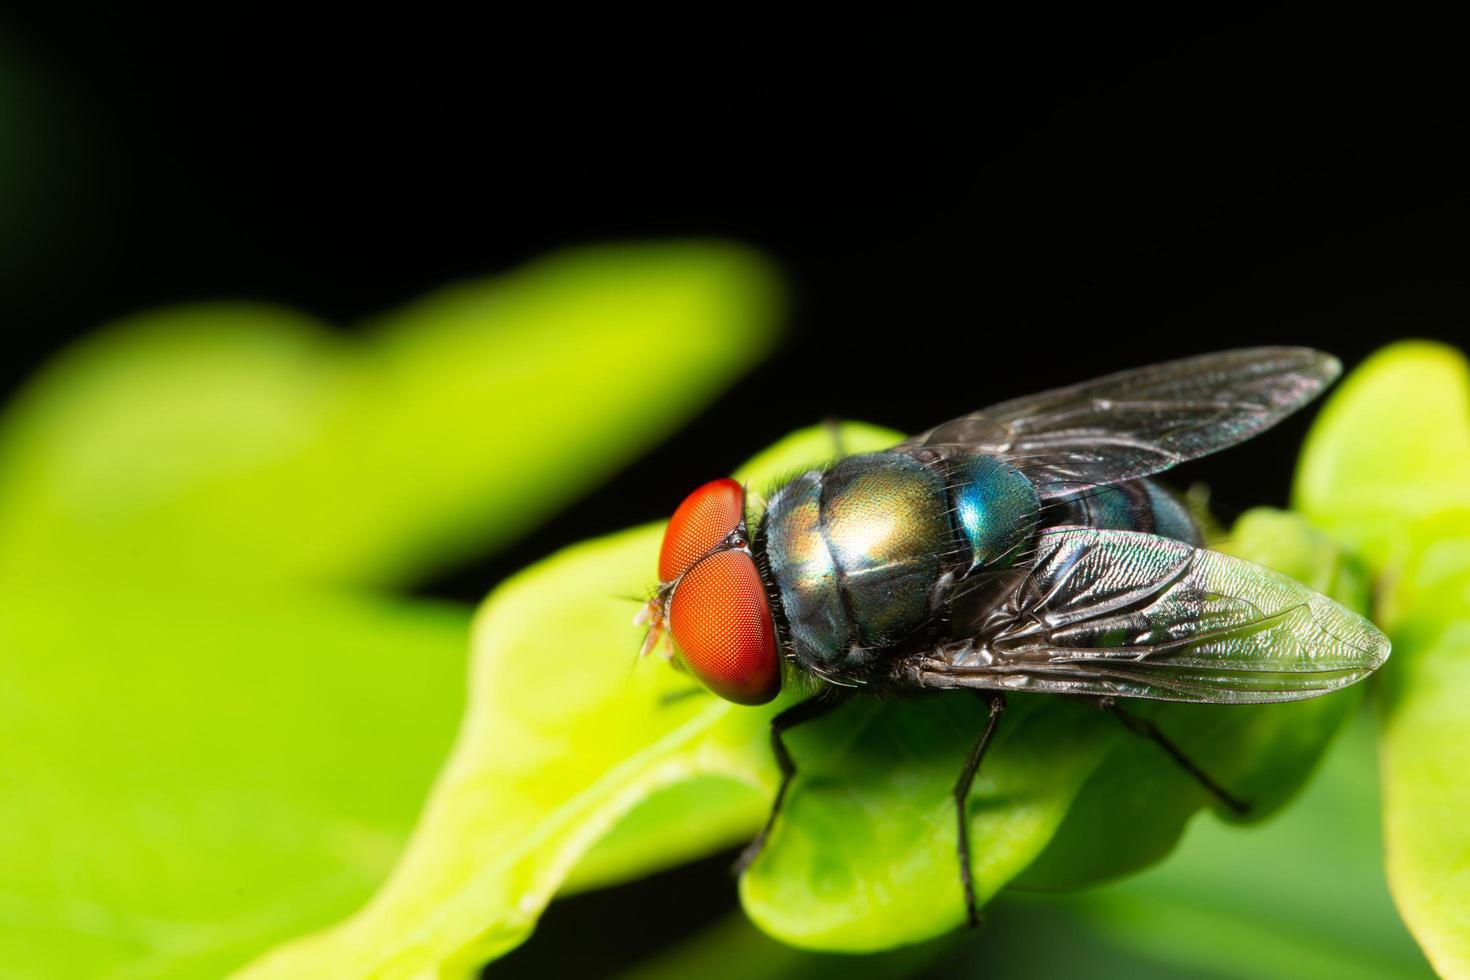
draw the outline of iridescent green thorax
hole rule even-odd
[[[1021,472],[994,457],[972,456],[958,459],[950,465],[949,480],[956,525],[969,547],[972,568],[987,565],[1010,565],[1018,551],[1036,530],[1040,504],[1036,488]]]
[[[822,516],[826,536],[856,628],[856,643],[865,648],[880,648],[900,641],[930,617],[930,594],[942,570],[942,558],[950,549],[952,538],[942,475],[908,456],[895,453],[851,457],[840,462],[824,477]]]
[[[772,494],[758,538],[795,654],[803,665],[854,667],[910,636],[933,619],[942,597],[937,586],[949,568],[971,549],[957,538],[945,472],[901,453],[881,453],[847,458],[827,471],[806,472]]]
[[[838,589],[837,568],[822,530],[821,512],[822,472],[812,471],[802,474],[772,494],[758,534],[768,569],[779,592],[779,601],[790,635],[790,640],[798,655],[810,659],[824,659],[832,653],[847,648],[851,624]]]

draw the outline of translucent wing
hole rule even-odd
[[[927,687],[969,687],[1223,703],[1248,703],[1303,699],[1332,691],[1361,680],[1382,664],[1389,654],[1389,640],[1366,619],[1288,577],[1254,564],[1170,539],[1136,532],[1072,528],[1042,532],[1034,565],[1016,573],[1015,586],[974,616],[975,635],[909,660],[913,680]]]
[[[901,444],[896,450],[914,453],[927,450],[943,456],[975,453],[1010,456],[1044,476],[1035,480],[1048,498],[1073,492],[1080,486],[1105,485],[1143,477],[1246,440],[1305,405],[1341,372],[1337,359],[1309,348],[1267,347],[1220,352],[1127,371],[1069,387],[1012,400],[948,422]]]

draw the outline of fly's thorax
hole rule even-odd
[[[889,453],[854,457],[841,461],[825,476],[822,513],[827,542],[841,575],[844,596],[853,615],[857,643],[866,648],[884,648],[905,638],[932,616],[931,595],[954,545],[943,475],[909,456]]]
[[[767,509],[757,529],[755,549],[768,580],[774,612],[799,663],[805,667],[833,659],[846,647],[852,626],[839,592],[837,567],[822,530],[821,506],[822,472],[809,470],[767,496]]]
[[[811,670],[856,670],[881,651],[913,634],[934,617],[936,586],[957,549],[943,474],[905,454],[882,453],[848,457],[827,470],[806,472],[771,495],[759,539],[797,662]]]

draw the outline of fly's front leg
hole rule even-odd
[[[1243,815],[1249,812],[1251,804],[1238,798],[1223,788],[1196,764],[1171,740],[1164,735],[1152,721],[1132,714],[1124,709],[1111,696],[1098,699],[1099,707],[1113,715],[1129,730],[1156,743],[1185,771],[1221,802],[1236,814]]]
[[[843,703],[844,698],[820,694],[782,711],[772,719],[770,733],[772,749],[781,773],[781,780],[767,820],[761,831],[742,852],[733,869],[739,875],[754,862],[764,848],[797,770],[782,737],[782,733],[798,725],[824,716]]]
[[[980,695],[989,701],[989,713],[985,726],[971,748],[960,776],[953,789],[957,818],[957,852],[962,886],[966,905],[967,921],[972,928],[978,926],[980,921],[978,906],[975,896],[971,866],[967,801],[981,762],[1006,706],[1006,698],[1002,692],[990,692]]]

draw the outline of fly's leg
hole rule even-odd
[[[824,716],[843,703],[843,698],[819,694],[782,711],[772,719],[770,733],[772,749],[781,773],[781,780],[767,820],[761,831],[743,851],[734,866],[733,871],[738,875],[751,865],[762,851],[771,832],[797,770],[782,737],[782,733],[796,726]]]
[[[1222,787],[1196,764],[1151,721],[1132,714],[1120,706],[1112,697],[1099,698],[1099,707],[1113,715],[1130,731],[1154,742],[1168,754],[1178,765],[1216,798],[1236,814],[1243,815],[1250,811],[1251,804],[1233,795]]]
[[[969,751],[964,767],[953,789],[957,818],[957,852],[962,886],[966,905],[967,921],[970,927],[978,927],[980,919],[972,877],[967,809],[967,801],[981,762],[1006,706],[1006,697],[998,691],[980,695],[989,701],[989,714],[984,728]]]

